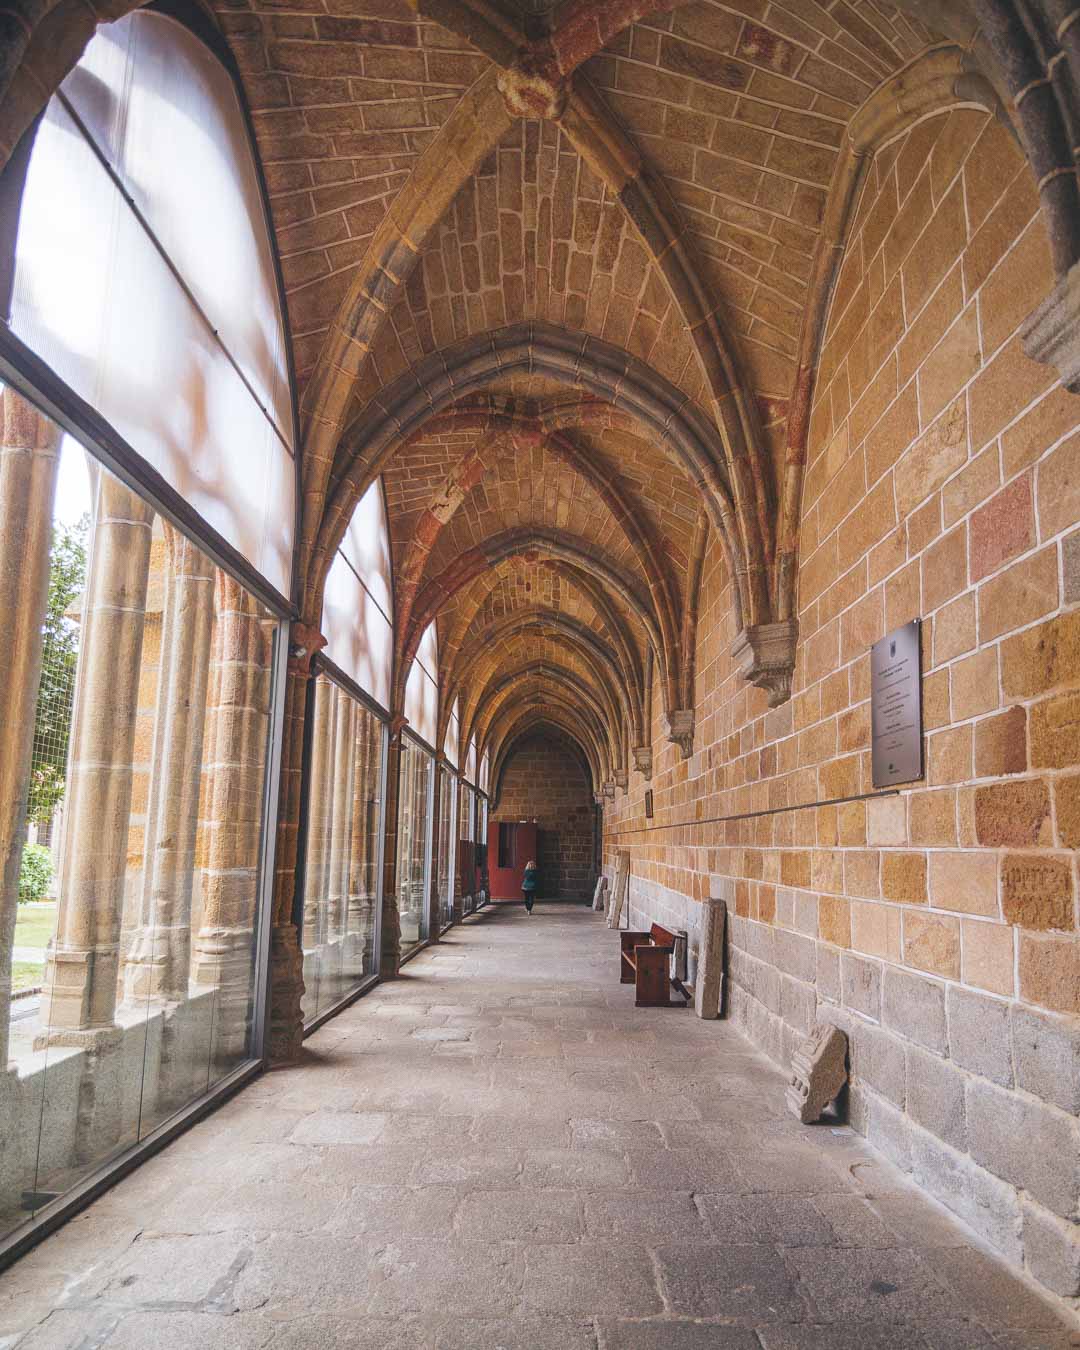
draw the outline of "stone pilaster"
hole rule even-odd
[[[153,509],[109,473],[98,474],[96,507],[71,732],[70,764],[59,872],[60,909],[56,935],[49,949],[38,1044],[82,1044],[81,1035],[113,1027],[117,995],[119,941],[125,890],[141,660],[153,517]]]
[[[0,1071],[7,1064],[13,943],[36,705],[41,665],[41,629],[47,602],[53,507],[59,455],[60,430],[10,388],[0,389],[0,611],[5,617],[6,634],[0,645],[0,687],[4,692],[5,717],[0,720],[0,1006]]]
[[[269,646],[258,606],[240,584],[218,569],[216,580],[217,629],[209,699],[208,733],[209,809],[207,863],[204,872],[203,912],[200,929],[193,942],[192,979],[198,987],[216,990],[213,1060],[221,1067],[244,1057],[250,1050],[250,1017],[254,970],[253,949],[257,905],[271,678]]]
[[[191,915],[214,610],[214,565],[205,553],[167,522],[164,531],[167,554],[160,681],[145,854],[145,877],[139,901],[138,923],[123,970],[123,1001],[142,1005],[150,998],[172,1003],[187,998],[191,955]]]

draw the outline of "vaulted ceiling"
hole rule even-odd
[[[316,620],[321,580],[356,497],[381,473],[391,521],[398,651],[397,698],[422,629],[436,619],[446,708],[459,697],[462,729],[498,755],[537,726],[560,729],[583,749],[598,792],[636,764],[647,771],[653,683],[671,736],[688,751],[698,587],[706,548],[721,548],[740,630],[784,620],[782,504],[791,497],[791,443],[807,401],[805,360],[833,249],[825,205],[858,108],[939,40],[913,16],[877,0],[743,0],[670,6],[673,0],[576,0],[554,7],[511,0],[248,0],[217,8],[251,101],[282,262],[305,425],[305,607]]]

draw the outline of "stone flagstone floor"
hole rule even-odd
[[[27,1350],[355,1350],[974,1350],[978,1346],[1062,1350],[1080,1340],[1060,1316],[847,1129],[801,1126],[784,1110],[784,1078],[727,1024],[699,1022],[686,1011],[636,1010],[632,988],[617,984],[617,940],[588,909],[539,903],[530,920],[520,905],[493,908],[462,926],[309,1039],[303,1065],[266,1075],[129,1177],[0,1278],[0,1346]]]

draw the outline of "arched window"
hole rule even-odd
[[[479,771],[479,777],[477,785],[481,791],[486,794],[489,790],[490,760],[490,753],[486,749],[481,761]]]
[[[406,682],[404,705],[404,713],[413,732],[429,744],[434,745],[437,732],[438,704],[438,659],[436,626],[433,620],[424,632]]]
[[[381,478],[373,483],[357,505],[328,573],[324,592],[322,628],[328,640],[326,655],[382,707],[389,708],[390,696],[393,627],[391,558]]]
[[[295,510],[294,428],[285,340],[275,268],[248,131],[232,80],[217,58],[189,29],[163,14],[141,10],[101,27],[49,105],[37,131],[21,202],[10,319],[12,329],[164,479],[200,518],[284,596],[290,591]]]
[[[0,1177],[0,1245],[60,1217],[77,1185],[261,1062],[273,830],[269,818],[276,730],[281,716],[295,517],[294,413],[275,263],[250,136],[232,77],[209,46],[176,19],[144,10],[100,28],[2,177],[3,194],[19,216],[0,267],[10,329],[5,345],[19,385],[1,386],[0,567],[11,631],[0,664],[0,741],[19,806],[1,849],[0,1065],[19,1086],[0,1106],[6,1161]],[[28,856],[36,865],[39,931],[19,927],[12,879]],[[41,993],[18,1008],[12,1001],[13,955],[30,937],[37,943],[16,978]],[[37,405],[62,407],[65,430]],[[25,622],[48,595],[45,623]]]
[[[475,738],[470,740],[466,752],[463,775],[471,784],[476,785],[478,768],[476,743]]]
[[[444,744],[444,753],[447,759],[455,769],[459,767],[460,715],[460,707],[459,700],[455,698],[449,717]]]

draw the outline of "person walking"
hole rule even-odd
[[[537,885],[537,866],[534,860],[530,860],[525,867],[522,889],[524,894],[524,901],[527,912],[531,914],[533,907]]]

